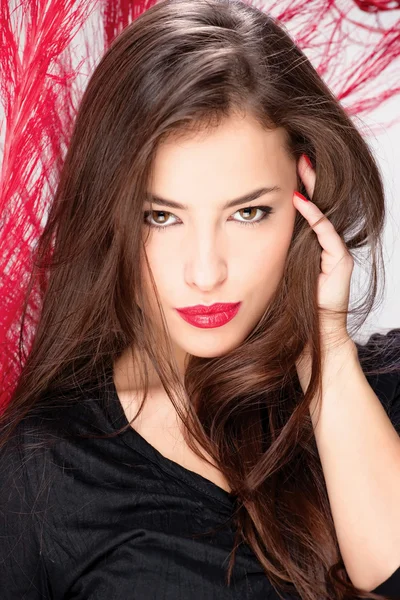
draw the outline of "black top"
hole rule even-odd
[[[62,423],[63,431],[94,432],[110,432],[127,422],[109,371],[105,391],[110,407],[93,392],[82,390],[82,402],[66,409],[62,407],[56,410],[59,420],[31,415],[20,424],[17,435],[5,447],[0,455],[0,600],[74,599],[80,600],[279,600],[278,596],[250,548],[243,543],[238,548],[231,586],[226,588],[225,575],[234,541],[234,531],[229,521],[235,504],[233,496],[209,480],[165,457],[132,428],[112,439],[104,440],[53,438],[54,443],[43,449],[33,447],[44,431],[61,433],[55,422]],[[400,373],[368,377],[396,429],[400,434]],[[400,567],[375,590],[396,599],[400,597]],[[298,594],[284,595],[286,600],[298,600]],[[203,535],[218,526],[218,532],[212,535]],[[22,444],[20,451],[15,444]]]

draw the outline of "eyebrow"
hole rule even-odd
[[[241,204],[253,201],[266,194],[283,191],[280,187],[276,186],[264,187],[253,191],[241,197],[228,201],[222,206],[222,210],[234,207]],[[179,203],[178,202],[163,198],[157,195],[148,192],[148,201],[155,204],[169,207],[175,209],[186,210],[189,208],[187,205]]]

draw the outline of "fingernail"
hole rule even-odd
[[[313,168],[311,161],[307,155],[305,154],[301,155],[303,156],[307,164],[310,168]]]
[[[295,190],[294,194],[301,199],[307,202],[308,202],[308,199],[303,196],[300,192],[296,191]]]

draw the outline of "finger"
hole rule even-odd
[[[320,244],[329,256],[337,260],[339,260],[345,256],[350,255],[346,246],[333,225],[315,204],[310,201],[306,202],[294,192],[294,202],[295,206],[301,213],[308,222],[317,235]]]
[[[316,175],[314,170],[311,165],[309,166],[305,157],[305,155],[302,155],[299,160],[298,165],[298,171],[301,178],[305,186],[308,195],[311,199],[313,197],[315,185]]]

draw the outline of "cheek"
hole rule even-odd
[[[278,251],[276,247],[267,247],[255,257],[253,256],[249,257],[241,271],[243,274],[246,273],[247,287],[257,289],[257,296],[261,298],[273,292],[282,277],[285,261],[285,254]],[[251,268],[248,267],[251,263]]]
[[[162,297],[168,294],[168,289],[177,289],[177,281],[178,275],[181,271],[179,267],[179,254],[174,250],[173,245],[169,244],[161,239],[164,234],[159,234],[159,239],[154,240],[146,246],[146,250],[148,267],[144,259],[142,264],[143,268],[143,282],[149,296],[149,301],[152,305],[157,306],[157,302],[154,293],[150,274],[148,270],[150,267],[154,282],[160,296]]]
[[[264,281],[266,278],[270,284],[279,280],[283,272],[292,236],[292,229],[286,230],[278,227],[266,235],[264,234],[257,243],[248,246],[246,254],[242,254],[243,265],[251,265],[251,269],[248,269],[250,275]]]

